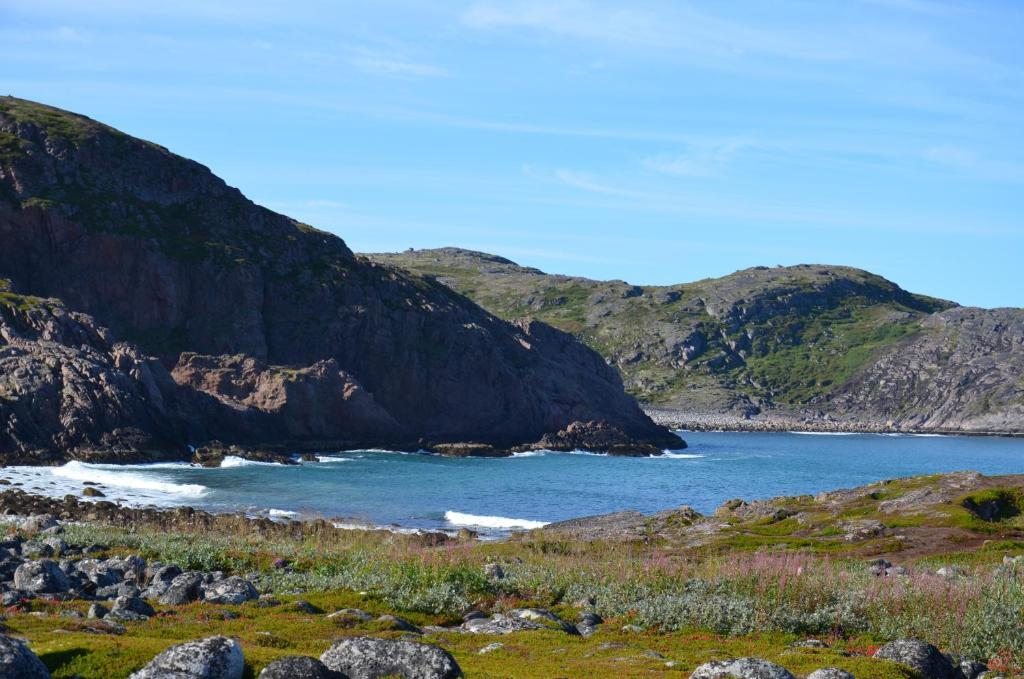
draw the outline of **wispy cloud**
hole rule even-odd
[[[705,178],[721,176],[730,162],[746,147],[751,143],[740,139],[732,139],[718,142],[692,143],[684,152],[672,154],[662,154],[646,158],[642,163],[646,168],[664,174]]]
[[[924,159],[934,164],[954,170],[981,180],[1005,183],[1024,183],[1024,164],[988,158],[981,155],[972,149],[955,146],[936,146],[925,149],[922,155]]]
[[[365,49],[359,49],[351,56],[350,63],[359,69],[368,73],[389,76],[424,78],[431,78],[444,77],[450,75],[447,69],[431,64],[406,59],[399,56]]]

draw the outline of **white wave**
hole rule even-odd
[[[684,453],[674,452],[666,449],[661,456],[655,456],[651,459],[700,459],[706,456],[702,454]]]
[[[234,468],[250,466],[284,466],[283,463],[273,462],[269,462],[250,460],[235,456],[225,456],[220,464],[220,468]]]
[[[512,453],[511,458],[517,458],[540,457],[547,455],[551,451],[536,450],[534,451],[528,451],[518,452]]]
[[[93,465],[76,461],[71,461],[60,467],[52,468],[52,474],[57,477],[79,481],[89,481],[115,487],[141,490],[193,497],[202,496],[207,491],[207,487],[197,484],[181,484],[165,481],[132,471],[114,471],[110,469],[111,465]]]
[[[545,522],[525,519],[510,518],[498,516],[483,516],[451,511],[446,511],[444,516],[446,521],[451,524],[457,526],[475,527],[501,529],[532,529],[541,528],[549,522]]]
[[[298,512],[273,508],[268,509],[268,515],[271,517],[291,517],[298,516]]]
[[[418,535],[424,533],[421,529],[379,525],[360,523],[333,522],[332,527],[343,530],[380,531],[386,531],[391,533],[409,535]]]
[[[325,463],[333,463],[350,462],[354,460],[352,458],[338,457],[327,455],[318,455],[316,459],[318,462]]]

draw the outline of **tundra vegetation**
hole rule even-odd
[[[953,656],[980,661],[1002,676],[1024,675],[1024,557],[1024,522],[1019,509],[1024,478],[963,473],[889,481],[846,491],[752,502],[731,501],[707,518],[685,508],[650,516],[567,522],[500,541],[340,529],[327,521],[279,522],[187,512],[132,513],[107,503],[72,502],[78,522],[63,522],[58,544],[70,553],[52,555],[68,568],[83,548],[91,559],[142,557],[151,566],[173,564],[183,570],[238,575],[254,584],[261,596],[238,604],[205,601],[171,605],[153,601],[153,615],[109,627],[85,616],[94,601],[42,596],[12,602],[6,613],[5,634],[24,637],[55,677],[127,677],[172,644],[218,634],[239,639],[251,677],[277,658],[296,655],[318,656],[343,637],[412,638],[447,649],[468,677],[633,676],[688,674],[705,662],[750,656],[767,659],[802,677],[822,667],[840,667],[859,677],[914,677],[908,667],[872,655],[891,639],[923,639]],[[500,635],[468,633],[464,619],[468,611],[515,619],[524,610],[540,622]],[[22,537],[23,555],[38,538],[12,519],[8,538]],[[2,493],[2,510],[10,515],[28,497],[16,490]]]

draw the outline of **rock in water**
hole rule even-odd
[[[234,640],[220,635],[173,646],[158,655],[142,669],[132,674],[129,679],[242,679],[244,671],[244,658],[240,645]]]
[[[331,670],[318,660],[314,658],[302,656],[288,656],[276,660],[264,668],[258,676],[258,679],[344,679],[344,676]]]
[[[447,651],[436,646],[411,642],[359,637],[346,639],[337,642],[321,655],[320,660],[331,670],[342,673],[351,679],[379,679],[384,677],[397,676],[407,679],[455,679],[463,676],[459,665]]]
[[[708,662],[695,669],[691,675],[691,679],[796,679],[789,671],[780,666],[760,658],[741,658],[733,660]]]
[[[48,559],[26,562],[18,567],[14,574],[14,588],[35,593],[59,593],[66,592],[70,586],[66,574],[61,570],[56,562]]]
[[[8,637],[0,634],[0,679],[50,679],[51,675],[41,661],[22,641]]]
[[[949,659],[935,647],[923,641],[903,639],[894,641],[884,645],[876,652],[874,657],[891,660],[910,667],[921,674],[926,679],[954,679],[954,669]]]

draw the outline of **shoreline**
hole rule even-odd
[[[656,423],[676,431],[688,432],[780,433],[889,434],[1023,438],[1024,430],[1002,430],[996,431],[943,428],[922,428],[898,427],[879,422],[849,422],[834,420],[810,419],[773,412],[764,416],[746,417],[724,413],[697,412],[651,406],[642,404],[645,413]]]

